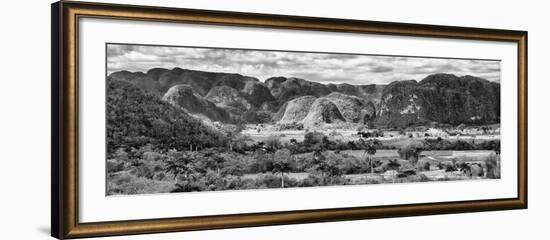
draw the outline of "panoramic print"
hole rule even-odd
[[[494,179],[500,179],[500,60],[490,60],[305,52],[122,44],[106,44],[106,195],[117,195],[333,186],[434,182]]]

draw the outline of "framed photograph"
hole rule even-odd
[[[259,226],[527,208],[527,32],[521,31],[336,19],[61,1],[52,5],[52,234],[58,239],[100,236]]]

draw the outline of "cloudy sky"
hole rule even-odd
[[[407,57],[336,54],[287,52],[281,51],[270,51],[176,47],[129,45],[108,44],[107,49],[108,74],[122,70],[145,72],[149,69],[156,67],[166,68],[170,69],[176,67],[205,71],[236,73],[255,77],[262,81],[275,76],[296,77],[323,83],[376,84],[386,84],[396,80],[420,80],[433,73],[451,73],[457,75],[471,75],[481,77],[493,81],[500,81],[500,62],[496,61]]]

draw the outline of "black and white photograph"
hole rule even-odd
[[[384,1],[242,0],[165,1],[151,0],[27,0],[5,2],[2,15],[2,74],[1,100],[2,192],[0,239],[88,239],[139,240],[180,239],[207,240],[331,240],[396,239],[400,240],[535,239],[545,236],[550,208],[548,141],[550,130],[548,59],[550,37],[548,8],[543,1],[463,1],[457,2],[388,0]]]
[[[322,52],[307,52],[255,49],[237,49],[185,46],[171,46],[106,43],[106,196],[165,193],[337,186],[436,182],[443,185],[445,181],[487,181],[500,179],[501,61],[493,59],[465,59]]]

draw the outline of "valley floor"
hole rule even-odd
[[[238,153],[228,150],[214,150],[162,152],[143,152],[133,165],[126,164],[108,172],[108,195],[172,192],[210,191],[322,186],[420,182],[500,178],[500,156],[493,150],[426,150],[421,152],[415,161],[405,159],[399,154],[402,147],[413,143],[436,138],[418,133],[408,133],[402,134],[390,131],[384,132],[384,136],[372,138],[380,141],[386,149],[378,149],[373,155],[367,155],[363,149],[325,150],[321,152],[327,161],[336,160],[332,170],[328,170],[324,163],[315,162],[315,150],[289,155],[284,148],[293,139],[299,142],[304,142],[305,130],[286,130],[278,131],[264,127],[259,131],[254,127],[249,127],[241,133],[254,144],[276,137],[281,144],[281,149],[271,153],[246,152]],[[494,134],[450,136],[436,140],[450,142],[463,141],[473,146],[490,141],[500,141],[500,135]],[[330,141],[359,141],[358,131],[346,130],[329,130],[320,132],[329,137]],[[276,168],[282,157],[289,165],[286,169]],[[169,165],[176,161],[187,161],[182,165]],[[121,158],[111,160],[121,164]]]

